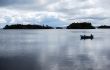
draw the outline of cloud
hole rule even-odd
[[[27,4],[28,2],[28,4],[32,2],[33,2],[33,0],[29,1],[31,0],[0,0],[0,6],[6,6],[13,5],[18,4],[16,5],[23,4]]]
[[[23,11],[19,12],[14,10],[10,12],[10,10],[7,10],[7,12],[5,10],[7,9],[2,9],[2,11],[5,11],[4,13],[2,12],[0,20],[1,20],[1,24],[0,22],[1,25],[6,24],[10,24],[8,25],[13,24],[39,24],[43,25],[44,23],[44,25],[57,26],[64,26],[66,24],[66,20],[63,18],[64,14],[58,13],[60,14],[53,12],[23,12],[25,11],[21,12]],[[9,13],[11,14],[8,14]]]
[[[108,0],[0,0],[0,17],[1,23],[3,20],[3,23],[7,24],[18,23],[34,23],[32,24],[39,23],[43,23],[52,25],[56,25],[55,26],[59,24],[60,26],[60,24],[64,25],[72,22],[77,21],[89,21],[94,23],[95,24],[102,24],[106,22],[106,24],[110,25],[108,20],[110,19],[110,11],[109,13],[110,9],[110,5],[109,7],[110,1]],[[65,21],[66,21],[68,23],[66,24]],[[5,23],[4,21],[5,20]]]

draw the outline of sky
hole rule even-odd
[[[73,22],[90,22],[94,25],[110,25],[109,21],[110,17],[110,0],[0,0],[0,27],[2,27],[8,24],[8,25],[13,24],[41,24],[53,26],[66,26],[72,23]]]

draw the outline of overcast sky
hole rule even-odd
[[[64,26],[68,25],[73,22],[79,22],[86,21],[91,22],[95,25],[103,25],[105,24],[110,25],[109,21],[110,17],[110,0],[0,0],[0,23],[1,27],[7,24],[14,24],[18,23],[29,24],[47,24],[53,26]]]

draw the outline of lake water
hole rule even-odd
[[[110,68],[110,34],[109,30],[100,30],[94,29],[96,30],[0,30],[0,70],[109,70]],[[93,40],[87,39],[89,40],[80,40],[80,35],[84,35],[82,34],[88,35],[93,34],[95,38]]]

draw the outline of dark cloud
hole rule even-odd
[[[0,0],[0,6],[4,6],[15,5],[22,5],[27,4],[34,3],[34,0]]]

